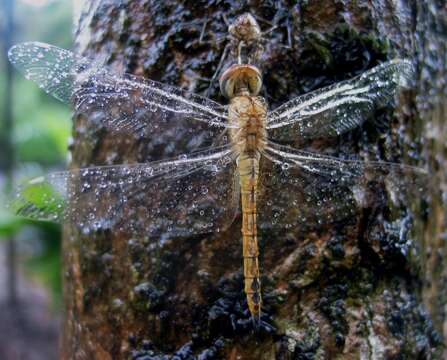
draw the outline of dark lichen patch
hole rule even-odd
[[[108,230],[103,231],[97,228],[94,232],[96,236],[97,241],[93,242],[84,234],[80,235],[79,250],[82,255],[80,258],[80,275],[86,285],[82,297],[84,309],[88,311],[92,310],[97,302],[102,301],[110,290],[110,281],[113,275],[114,267],[113,268],[114,258],[113,251],[110,243],[106,240],[110,233]],[[90,274],[96,274],[94,277]]]
[[[222,339],[217,339],[206,346],[206,347],[202,344],[199,345],[194,338],[190,341],[181,346],[175,351],[168,353],[161,352],[157,350],[155,345],[150,340],[143,340],[139,346],[134,335],[129,341],[129,344],[136,349],[130,351],[130,358],[133,360],[215,360],[220,359],[221,350],[225,345],[225,341]]]
[[[311,321],[307,319],[308,326],[305,333],[303,337],[296,339],[293,337],[294,333],[290,332],[284,337],[282,342],[287,344],[288,355],[297,360],[312,360],[317,358],[319,352],[321,352],[321,340],[317,325]]]
[[[410,274],[416,275],[420,268],[419,253],[419,245],[416,241],[413,232],[413,214],[404,209],[399,211],[397,217],[391,215],[391,213],[385,210],[379,213],[372,213],[370,217],[366,238],[362,248],[365,254],[373,255],[365,259],[371,266],[375,267],[379,271],[390,270],[396,273],[400,273],[407,269],[410,270]]]
[[[345,248],[343,244],[343,239],[339,236],[334,236],[329,240],[326,246],[329,249],[334,260],[341,260],[345,257],[346,253]]]
[[[219,297],[215,300],[208,313],[209,331],[212,337],[223,336],[230,339],[236,337],[244,337],[249,338],[254,334],[257,336],[264,337],[274,332],[273,319],[269,314],[270,310],[270,300],[269,296],[264,296],[262,304],[261,319],[253,319],[248,309],[246,296],[243,290],[243,279],[240,273],[230,279],[224,278],[219,281],[218,286]]]
[[[317,245],[313,243],[310,243],[305,246],[303,250],[302,255],[296,269],[298,273],[302,273],[308,270],[309,264],[309,262],[317,257],[319,249],[318,249]]]
[[[412,246],[412,240],[409,236],[409,232],[411,228],[411,217],[408,215],[404,217],[399,219],[392,222],[384,222],[385,232],[385,236],[381,238],[380,244],[383,251],[391,256],[396,257],[406,257],[408,256]]]
[[[136,310],[143,312],[160,312],[161,307],[164,302],[165,293],[156,288],[154,285],[148,282],[143,282],[134,287],[131,294],[130,298],[133,306]]]
[[[333,328],[336,345],[340,347],[344,346],[344,339],[348,332],[348,324],[345,316],[346,314],[346,305],[344,300],[347,296],[348,290],[348,285],[341,283],[329,285],[323,289],[316,305],[328,319],[332,328]]]
[[[365,297],[373,293],[379,283],[374,273],[368,268],[363,267],[359,267],[356,272],[352,275],[350,285],[348,289],[348,297],[347,301],[350,302],[350,300],[356,300],[356,298],[360,298]]]
[[[399,282],[395,282],[394,286],[390,286],[391,290],[385,290],[383,296],[385,307],[385,319],[387,328],[393,336],[401,341],[401,353],[404,358],[417,358],[418,356],[429,357],[434,355],[433,350],[442,344],[442,339],[439,333],[435,329],[432,322],[427,313],[419,303],[414,295],[406,291]]]

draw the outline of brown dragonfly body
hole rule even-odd
[[[222,93],[227,96],[231,96],[229,108],[229,120],[235,127],[231,128],[230,133],[236,156],[241,196],[244,276],[247,300],[250,311],[253,316],[259,317],[261,306],[261,288],[258,258],[259,254],[257,236],[257,201],[259,162],[263,151],[267,143],[267,132],[266,128],[267,110],[266,104],[263,98],[256,95],[259,88],[261,79],[259,71],[256,67],[248,65],[235,65],[230,68],[222,75],[221,82]]]

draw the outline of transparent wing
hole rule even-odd
[[[398,87],[407,85],[413,74],[413,66],[409,60],[396,59],[382,64],[350,80],[341,82],[300,96],[282,105],[268,114],[268,124],[269,136],[272,140],[281,141],[290,141],[298,139],[308,139],[339,135],[360,125],[374,108],[381,106],[394,99],[395,94]]]
[[[67,221],[85,231],[113,230],[145,235],[163,235],[182,236],[199,233],[214,232],[222,230],[232,222],[238,209],[239,194],[237,184],[234,180],[235,164],[231,149],[223,148],[218,151],[199,152],[189,157],[182,156],[172,160],[142,164],[94,167],[56,173],[29,181],[17,190],[16,195],[11,204],[12,209],[19,215],[34,219],[58,221]]]
[[[159,132],[164,123],[189,128],[191,132],[197,135],[197,127],[210,130],[211,132],[229,127],[223,106],[209,99],[188,92],[178,88],[128,74],[117,75],[105,68],[98,65],[67,50],[46,44],[35,42],[27,42],[15,46],[10,49],[8,55],[11,62],[29,79],[35,82],[47,93],[62,101],[73,105],[75,110],[76,114],[84,114],[95,123],[115,131],[127,131],[141,135],[147,133]],[[216,136],[213,132],[210,136]]]
[[[270,143],[265,151],[261,167],[261,182],[259,206],[259,222],[261,227],[277,226],[287,228],[291,228],[297,225],[307,228],[344,221],[350,218],[354,221],[359,209],[364,208],[375,208],[381,205],[378,201],[384,205],[387,200],[387,194],[391,194],[391,200],[397,207],[406,200],[417,197],[426,187],[428,180],[427,172],[422,169],[395,163],[377,162],[366,162],[351,160],[346,160],[293,149],[288,147]],[[384,189],[390,190],[384,193]]]

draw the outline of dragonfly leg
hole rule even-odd
[[[272,22],[269,21],[262,18],[258,16],[254,16],[258,21],[263,22],[269,25],[270,25],[270,27],[262,32],[262,38],[265,38],[265,36],[280,28],[281,25],[279,24],[281,19],[282,20],[286,16],[285,25],[287,32],[287,45],[281,44],[278,45],[286,49],[292,49],[292,31],[290,23],[290,19],[289,15],[281,14],[277,16],[276,14]]]
[[[206,19],[203,24],[200,35],[199,39],[199,43],[201,44],[204,43],[203,38],[204,40],[207,25],[208,23],[208,19]]]
[[[205,96],[208,97],[210,96],[211,90],[213,87],[213,85],[219,74],[223,66],[225,60],[228,54],[230,48],[230,44],[227,44],[224,49],[221,57],[215,72],[214,73],[210,81],[208,88],[205,93]]]

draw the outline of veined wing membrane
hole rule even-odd
[[[384,202],[387,196],[383,189],[390,190],[391,201],[397,206],[406,200],[416,197],[426,188],[428,181],[428,174],[423,169],[394,163],[378,162],[366,162],[351,160],[344,160],[328,156],[297,150],[269,142],[261,167],[261,183],[259,205],[259,223],[261,227],[276,226],[286,228],[292,228],[297,225],[307,228],[311,228],[346,220],[351,217],[355,220],[358,210],[362,208],[373,208],[384,205],[373,201],[380,201]],[[372,190],[376,194],[382,190],[383,196],[371,196]]]
[[[35,82],[47,93],[64,102],[73,105],[76,114],[85,114],[93,121],[114,131],[127,131],[140,135],[146,133],[153,133],[159,131],[163,123],[168,123],[177,127],[183,125],[197,136],[197,129],[210,132],[209,136],[213,137],[229,126],[223,106],[211,100],[178,88],[128,74],[117,75],[109,70],[71,52],[51,45],[35,42],[30,42],[17,45],[11,48],[8,54],[10,61],[29,79]]]
[[[396,59],[382,64],[352,79],[334,84],[298,97],[280,106],[268,114],[268,122],[269,138],[276,141],[290,141],[300,139],[308,139],[339,135],[361,125],[375,108],[382,106],[393,99],[398,88],[407,85],[413,74],[413,66],[409,60]]]
[[[170,160],[143,164],[103,166],[60,172],[30,181],[18,189],[11,206],[17,214],[30,218],[57,221],[66,221],[77,226],[84,231],[106,229],[135,234],[182,236],[194,234],[220,231],[224,229],[233,221],[238,208],[239,194],[235,174],[236,165],[230,147],[223,147],[218,151],[204,151]]]

